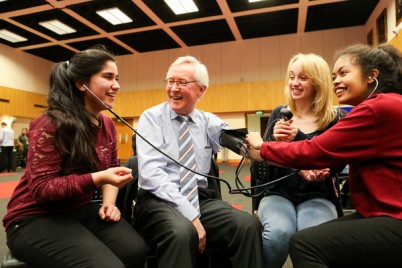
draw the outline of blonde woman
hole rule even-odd
[[[302,229],[322,223],[337,217],[337,202],[332,185],[332,171],[328,168],[318,170],[302,170],[287,178],[270,185],[265,191],[264,195],[259,204],[258,215],[263,227],[263,242],[265,267],[282,267],[286,260],[288,253],[288,241],[292,234]],[[291,58],[288,67],[285,82],[284,93],[286,97],[287,104],[275,108],[270,117],[264,139],[271,141],[291,142],[309,139],[322,133],[336,123],[338,119],[337,111],[333,107],[334,95],[332,91],[332,81],[329,66],[320,56],[313,54],[297,54]],[[270,166],[266,180],[271,181],[292,173],[293,170]],[[280,119],[280,111],[283,107],[293,112],[293,117],[287,121]],[[326,178],[322,181],[316,180]]]

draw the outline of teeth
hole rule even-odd
[[[336,94],[341,93],[345,91],[344,89],[337,89],[336,92]]]

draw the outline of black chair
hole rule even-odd
[[[138,160],[136,155],[128,159],[124,166],[132,169],[132,173],[133,179],[125,186],[119,192],[116,203],[120,210],[123,218],[127,220],[131,224],[133,224],[133,215],[136,197],[138,192]],[[215,248],[205,249],[204,254],[199,254],[197,265],[198,268],[227,268],[231,267],[226,249]],[[219,181],[212,179],[208,179],[208,188],[213,189],[216,194],[215,198],[222,200],[221,193],[221,189]],[[147,268],[156,268],[158,265],[153,250],[149,246],[149,254],[146,265]],[[211,159],[211,166],[209,175],[219,177],[219,167],[213,157]]]
[[[339,175],[340,189],[341,202],[342,208],[345,214],[349,214],[355,212],[355,210],[350,194],[349,178],[348,171],[348,169],[346,173],[344,169]]]

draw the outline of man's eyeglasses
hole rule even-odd
[[[163,81],[165,81],[167,86],[172,88],[175,83],[179,88],[183,88],[188,86],[188,84],[193,83],[198,81],[193,80],[195,81],[187,81],[183,79],[178,80],[170,79],[166,79]]]

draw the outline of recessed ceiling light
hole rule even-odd
[[[131,23],[132,21],[132,19],[130,18],[119,9],[117,8],[112,8],[108,9],[96,11],[97,14],[109,22],[113,25],[117,25],[127,23]]]
[[[70,34],[71,33],[75,33],[76,31],[76,30],[63,23],[58,20],[48,20],[50,21],[39,22],[39,26],[40,25],[60,35]]]
[[[177,15],[188,13],[195,12],[199,11],[193,0],[164,0],[167,5],[171,8],[173,12]]]
[[[19,35],[4,29],[2,30],[0,30],[0,38],[4,39],[10,42],[14,43],[21,42],[29,40],[28,39]]]

